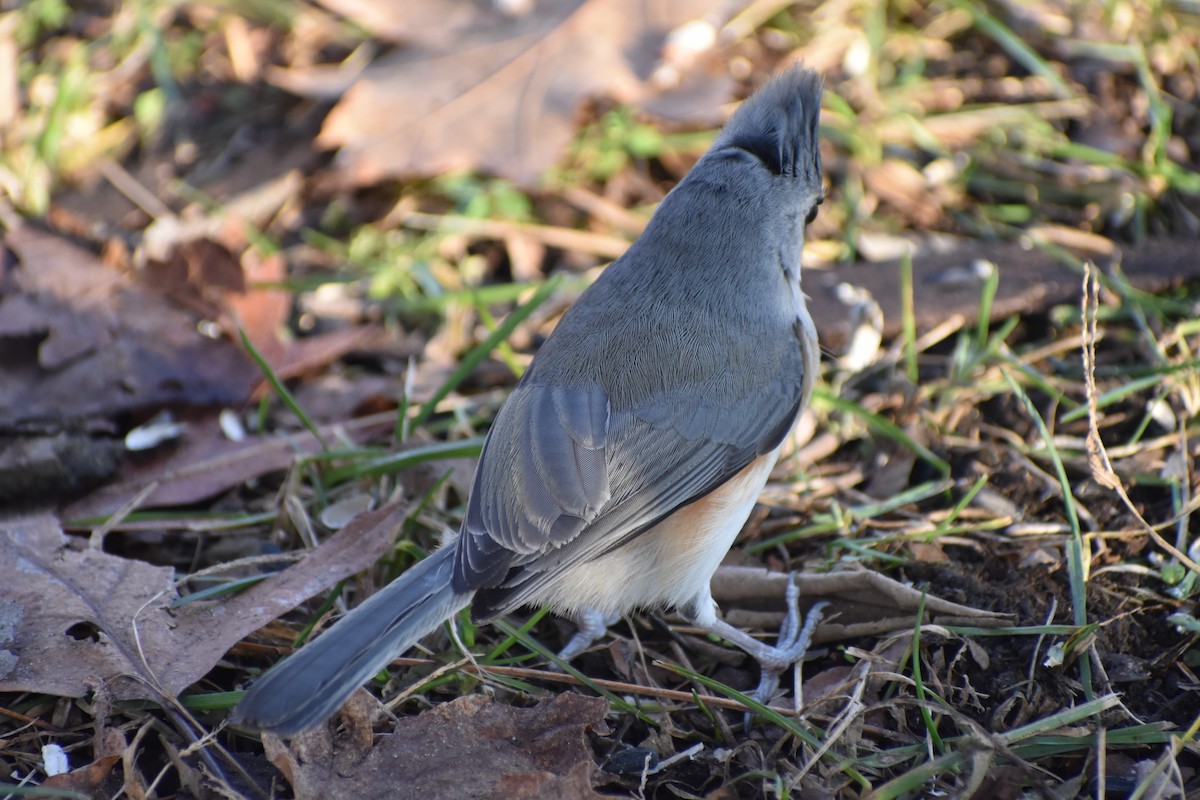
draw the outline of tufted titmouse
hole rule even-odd
[[[742,104],[696,166],[663,200],[641,237],[569,308],[499,412],[485,442],[459,536],[375,594],[327,631],[255,681],[233,713],[235,721],[287,736],[327,719],[359,686],[433,629],[468,605],[478,621],[492,620],[525,605],[547,605],[580,621],[580,631],[562,653],[569,658],[586,648],[617,615],[641,608],[672,608],[757,657],[767,675],[776,675],[802,655],[816,618],[800,630],[794,604],[777,647],[770,647],[718,619],[708,583],[737,536],[768,477],[783,442],[809,397],[818,362],[817,336],[800,288],[800,258],[805,229],[824,197],[817,131],[822,79],[812,71],[795,68],[772,79]]]

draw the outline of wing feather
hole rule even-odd
[[[721,413],[713,401],[673,403],[675,396],[659,397],[654,403],[615,413],[600,387],[592,383],[577,387],[520,385],[497,419],[485,446],[464,523],[455,589],[476,589],[475,616],[485,619],[500,615],[525,602],[567,565],[593,559],[640,534],[680,507],[712,491],[764,453],[774,450],[793,422],[808,392],[798,376],[795,382],[776,380],[753,396],[740,398]],[[680,394],[698,396],[685,387]]]

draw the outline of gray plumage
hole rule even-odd
[[[817,126],[821,81],[816,73],[795,68],[772,79],[738,109],[705,155],[660,205],[643,234],[567,311],[499,413],[487,437],[459,537],[354,610],[330,630],[255,682],[234,713],[237,720],[287,735],[327,718],[357,686],[466,604],[481,622],[552,597],[562,611],[581,612],[583,603],[562,588],[575,569],[627,544],[679,509],[709,493],[779,446],[808,398],[816,366],[816,338],[798,285],[804,228],[823,197]],[[610,610],[627,611],[662,599],[622,587],[622,576],[614,574]]]
[[[779,444],[807,398],[815,365],[796,331],[790,283],[798,284],[804,223],[823,197],[817,135],[820,83],[818,74],[795,69],[774,78],[741,106],[702,159],[662,202],[641,237],[572,305],[500,412],[488,438],[468,505],[454,581],[457,591],[479,590],[472,608],[482,620],[501,616],[528,602],[564,563],[595,557],[632,538],[680,506],[702,496]]]
[[[471,593],[457,594],[452,590],[453,550],[443,548],[426,558],[366,600],[337,624],[256,680],[233,713],[232,721],[288,737],[331,716],[359,686],[364,684],[392,660],[412,647],[417,641],[470,603]]]

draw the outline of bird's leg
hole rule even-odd
[[[711,632],[733,643],[757,660],[761,667],[761,676],[759,685],[751,696],[765,706],[778,687],[780,676],[784,671],[804,658],[812,639],[813,634],[829,603],[823,601],[816,604],[810,609],[802,626],[799,608],[799,590],[794,577],[789,581],[786,594],[787,612],[776,643],[772,646],[753,638],[745,632],[719,619],[707,626]]]
[[[605,635],[608,627],[620,619],[620,615],[615,613],[607,615],[597,609],[587,609],[578,613],[574,619],[577,625],[577,631],[564,647],[558,653],[559,658],[565,661],[569,661],[587,649],[598,639]]]

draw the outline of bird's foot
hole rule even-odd
[[[711,630],[718,635],[734,643],[758,661],[761,667],[760,685],[749,696],[765,706],[778,688],[782,673],[804,659],[816,628],[824,615],[824,610],[830,603],[823,601],[814,604],[802,621],[799,606],[799,588],[793,576],[788,583],[786,594],[787,611],[775,645],[769,645],[720,620],[714,623]],[[748,728],[750,715],[747,711],[746,722]]]
[[[587,649],[597,640],[605,635],[608,627],[621,618],[619,614],[605,615],[601,610],[589,609],[576,614],[575,620],[577,627],[577,631],[563,648],[558,653],[559,658],[565,661],[569,661]]]

